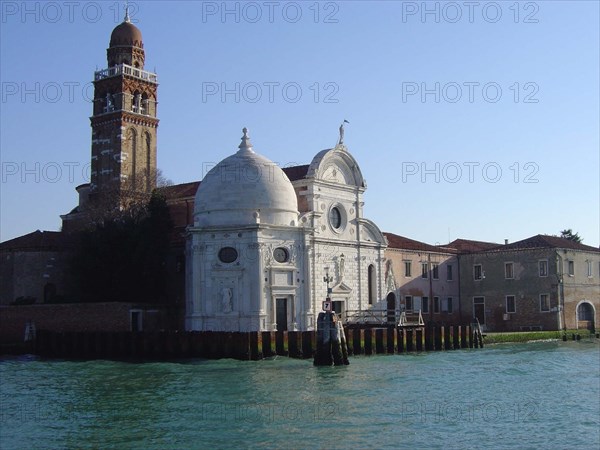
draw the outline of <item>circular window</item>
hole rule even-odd
[[[238,253],[236,249],[232,247],[224,247],[219,251],[218,256],[219,260],[224,263],[232,263],[237,260],[238,256]]]
[[[275,260],[280,263],[283,263],[288,262],[289,258],[289,254],[288,250],[282,247],[278,247],[273,251],[273,255]]]
[[[342,217],[340,211],[337,207],[333,207],[330,211],[329,216],[330,223],[333,228],[338,230],[341,226],[342,221]]]

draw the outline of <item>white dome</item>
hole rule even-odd
[[[298,222],[298,211],[297,198],[293,187],[286,174],[275,163],[253,151],[245,128],[238,152],[226,158],[216,165],[203,179],[196,193],[194,213],[194,225],[201,227],[240,226],[259,223],[274,225],[296,226]]]

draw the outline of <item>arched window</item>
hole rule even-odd
[[[128,136],[127,137],[130,145],[129,147],[130,151],[131,163],[131,180],[132,188],[135,187],[137,169],[137,134],[135,129],[130,128],[128,132]]]
[[[143,93],[141,96],[141,106],[140,113],[146,115],[150,114],[149,113],[148,104],[148,97],[147,93]]]
[[[105,113],[113,111],[115,108],[113,95],[108,92],[102,95],[104,96],[103,101],[104,106],[103,111]]]
[[[372,263],[368,268],[368,304],[372,306],[375,302],[377,291],[375,276],[375,267]]]
[[[132,103],[132,111],[136,113],[140,113],[141,111],[141,96],[140,92],[136,90],[133,94]]]
[[[147,192],[151,192],[152,188],[156,186],[156,178],[155,180],[156,175],[152,169],[151,148],[152,145],[151,140],[151,136],[149,132],[144,133],[145,138],[146,168],[146,186]]]

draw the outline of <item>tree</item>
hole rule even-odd
[[[107,221],[132,220],[136,222],[142,219],[147,213],[147,207],[156,188],[172,185],[172,181],[166,178],[159,168],[148,173],[144,171],[137,172],[134,176],[121,180],[117,180],[103,188],[103,190],[90,199],[80,211],[86,214],[85,222],[93,227]]]
[[[166,265],[169,249],[169,236],[172,225],[165,198],[154,191],[145,205],[135,203],[135,213],[125,211],[119,215],[103,219],[80,233],[72,261],[71,271],[80,300],[89,302],[112,301],[122,301],[154,303],[164,302],[166,298],[167,276]]]
[[[573,234],[573,233],[572,229],[566,229],[561,231],[561,233],[560,237],[578,243],[582,243],[583,239],[579,236],[577,232]]]

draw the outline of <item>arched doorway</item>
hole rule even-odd
[[[586,301],[583,301],[578,304],[576,312],[577,318],[577,329],[584,329],[595,330],[595,313],[594,308],[592,304]]]
[[[387,321],[388,325],[394,325],[396,322],[396,298],[395,293],[391,292],[386,296],[387,302]]]

